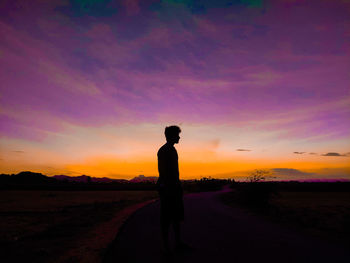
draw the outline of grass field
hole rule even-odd
[[[311,234],[322,237],[327,237],[339,242],[350,244],[350,240],[349,236],[350,232],[350,192],[280,192],[278,196],[272,197],[270,202],[271,208],[271,214],[274,219],[289,225],[294,225],[306,231]]]
[[[257,214],[268,218],[276,223],[285,225],[285,226],[320,238],[324,238],[332,241],[344,244],[350,244],[350,193],[345,191],[339,192],[315,191],[280,191],[269,199],[268,204],[262,207],[258,204],[255,206],[251,204],[247,205],[241,202],[242,200],[237,198],[237,193],[234,191],[223,196],[222,197],[223,202],[229,205],[237,206],[238,205],[245,208],[250,211]]]
[[[133,204],[156,198],[158,193],[152,191],[0,191],[0,246],[4,251],[2,254],[5,259],[12,261],[14,256],[19,260],[24,259],[31,262],[45,262],[49,258],[53,258],[74,247],[78,240],[80,239],[93,228],[111,219],[122,209]]]

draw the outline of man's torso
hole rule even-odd
[[[177,152],[174,146],[168,144],[164,144],[159,150],[157,154],[158,158],[158,166],[159,176],[157,184],[159,188],[174,189],[178,188],[180,185],[178,163],[178,157]]]

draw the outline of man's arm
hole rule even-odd
[[[167,173],[167,165],[166,158],[164,158],[164,154],[158,153],[158,167],[159,177],[163,179],[165,178],[163,178]]]

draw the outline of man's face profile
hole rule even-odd
[[[175,143],[178,143],[180,138],[179,134],[178,133],[176,137],[175,135],[175,137],[174,140],[175,138]]]
[[[173,144],[177,143],[176,144],[178,143],[180,138],[179,134],[175,134],[168,139],[168,141],[171,143],[175,143]]]

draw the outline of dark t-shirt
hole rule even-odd
[[[166,143],[159,150],[157,154],[158,158],[158,166],[159,176],[157,184],[159,189],[165,189],[170,191],[175,190],[175,191],[181,189],[181,184],[179,179],[178,156],[177,152],[174,146]]]
[[[164,144],[159,150],[157,154],[158,158],[158,165],[159,177],[157,183],[157,185],[160,197],[161,209],[161,218],[164,220],[184,220],[184,216],[183,193],[181,183],[179,179],[178,158],[177,152],[174,146],[169,144]]]
[[[179,172],[178,159],[177,152],[174,146],[166,143],[159,149],[157,154],[158,158],[158,173],[159,171],[158,186],[161,187],[172,188],[179,184],[180,182],[179,176]]]

